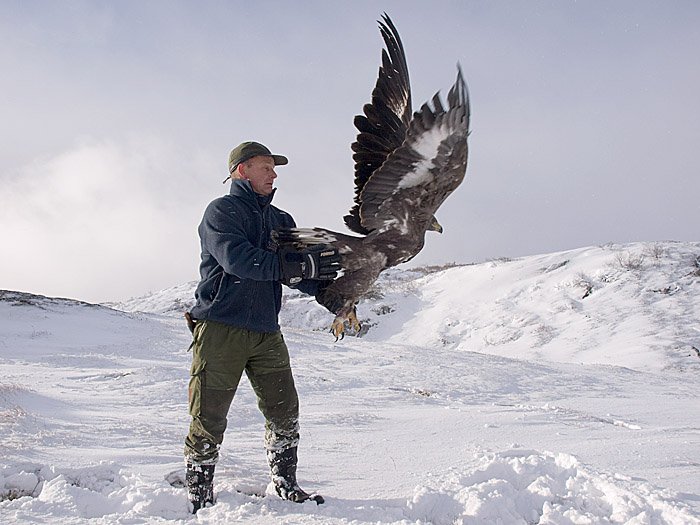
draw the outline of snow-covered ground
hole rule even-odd
[[[587,248],[552,254],[441,269],[386,271],[369,299],[358,306],[367,333],[336,342],[326,330],[332,318],[308,298],[288,290],[282,317],[302,404],[302,437],[299,476],[302,486],[324,494],[327,504],[319,506],[246,495],[265,491],[268,476],[262,444],[263,422],[245,378],[235,399],[215,483],[218,503],[193,517],[188,514],[185,491],[168,483],[182,473],[182,445],[188,422],[186,403],[190,337],[181,316],[192,296],[194,282],[109,307],[0,291],[0,523],[112,523],[465,524],[700,524],[700,243],[641,243]]]

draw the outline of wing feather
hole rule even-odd
[[[382,166],[367,180],[359,197],[360,206],[359,211],[362,226],[371,231],[397,227],[397,222],[404,231],[422,235],[429,225],[435,212],[445,199],[463,180],[466,168],[470,112],[468,93],[459,66],[457,78],[448,95],[448,106],[445,110],[438,93],[433,97],[430,103],[423,104],[414,115],[402,146],[390,154]]]
[[[402,43],[397,30],[386,12],[379,23],[380,31],[386,49],[382,50],[382,64],[379,69],[377,81],[371,96],[371,103],[365,105],[363,109],[364,115],[355,116],[354,123],[359,132],[356,141],[352,144],[353,156],[355,163],[355,204],[344,218],[346,225],[354,232],[366,235],[370,230],[363,225],[360,215],[361,195],[364,187],[371,176],[385,161],[390,154],[402,145],[410,123],[412,108],[409,75]]]

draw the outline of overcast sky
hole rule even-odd
[[[322,226],[346,232],[341,219],[353,202],[353,167],[350,145],[356,135],[352,120],[368,100],[376,79],[382,45],[376,22],[384,10],[392,17],[404,42],[416,108],[439,90],[446,95],[460,61],[472,96],[472,131],[467,179],[436,213],[446,233],[430,235],[415,263],[478,262],[601,244],[664,240],[699,241],[700,234],[700,2],[694,1],[303,1],[0,1],[0,115],[0,288],[95,301],[119,300],[176,285],[198,278],[199,248],[196,230],[207,202],[224,193],[228,151],[242,140],[259,140],[290,159],[290,165],[279,168],[275,204],[292,213],[300,226]]]

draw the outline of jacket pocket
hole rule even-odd
[[[221,300],[225,286],[226,277],[226,273],[222,271],[222,273],[216,276],[212,286],[211,296],[210,298],[212,303],[215,303]]]

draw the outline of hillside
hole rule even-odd
[[[617,523],[700,524],[700,355],[700,244],[668,242],[592,247],[513,260],[386,272],[357,310],[364,323],[362,336],[336,341],[326,331],[332,316],[294,290],[285,292],[282,322],[302,403],[302,437],[299,473],[301,485],[323,493],[328,503],[299,505],[245,494],[265,492],[268,476],[262,444],[263,422],[245,379],[238,390],[215,482],[218,503],[192,518],[187,512],[184,490],[168,483],[182,474],[182,445],[188,422],[186,397],[189,335],[180,314],[190,304],[194,282],[117,304],[97,305],[8,291],[0,292],[0,486],[0,523],[128,523],[375,524],[519,524]]]
[[[366,340],[394,342],[410,341],[417,346],[439,347],[519,358],[576,363],[617,365],[640,369],[696,366],[692,357],[700,357],[700,243],[659,242],[591,247],[513,260],[499,259],[480,264],[421,268],[407,270],[391,269],[382,274],[371,294],[360,303],[357,312],[363,323],[363,336]],[[179,316],[192,305],[196,280],[189,283],[113,305],[123,311],[137,311]],[[286,287],[281,318],[282,326],[303,330],[326,330],[333,317],[311,298]]]

